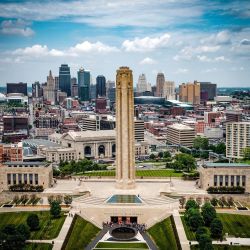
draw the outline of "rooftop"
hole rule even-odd
[[[42,139],[25,139],[27,140],[23,140],[23,145],[27,146],[27,145],[35,147],[41,146],[50,147],[58,147],[58,144],[55,143],[48,140]]]
[[[247,167],[247,168],[249,167],[250,169],[250,164],[242,163],[205,163],[204,166],[204,168],[230,168],[230,167],[232,168],[243,167],[241,168]]]
[[[49,164],[46,162],[38,162],[40,161],[36,162],[35,161],[33,162],[28,162],[18,161],[14,161],[12,162],[6,162],[2,164],[5,165],[25,165],[23,166],[28,165],[43,166],[45,166]]]
[[[87,130],[89,131],[78,131],[80,132],[72,131],[68,132],[67,134],[74,139],[87,138],[109,137],[114,137],[114,139],[116,135],[116,131],[114,130],[105,130],[93,131]]]
[[[186,125],[177,123],[175,123],[173,124],[168,126],[168,127],[178,130],[194,130],[194,128],[192,128]]]

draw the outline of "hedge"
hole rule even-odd
[[[243,194],[245,192],[245,188],[238,186],[240,187],[227,187],[221,186],[223,187],[209,187],[207,190],[208,193],[217,194]]]
[[[16,185],[11,185],[9,188],[10,191],[17,192],[43,192],[44,189],[42,185],[38,185],[22,184],[14,184]]]

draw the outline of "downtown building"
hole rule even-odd
[[[183,83],[180,85],[179,86],[179,99],[181,102],[190,103],[194,105],[199,105],[200,103],[200,84],[196,82],[192,83]]]
[[[96,98],[101,97],[106,97],[106,78],[102,75],[98,75],[96,78]]]
[[[78,79],[78,96],[80,101],[82,102],[86,102],[90,100],[90,71],[85,70],[82,68],[81,67],[77,73]]]
[[[27,96],[28,92],[27,94],[27,83],[23,83],[22,82],[18,83],[8,83],[6,84],[7,90],[7,95],[10,94],[16,93],[23,94],[25,96]]]
[[[210,82],[199,82],[200,84],[200,99],[203,104],[204,102],[214,100],[215,96],[216,98],[217,90],[217,84],[214,84]]]
[[[244,149],[250,147],[250,122],[232,122],[230,123],[226,123],[226,157],[229,158],[242,159],[244,156]]]
[[[70,67],[66,64],[62,64],[59,68],[59,89],[63,92],[67,93],[67,96],[71,96],[71,82]]]
[[[151,87],[150,83],[148,83],[146,79],[146,75],[145,74],[141,74],[140,76],[139,74],[139,77],[136,88],[136,92],[139,94],[144,93],[149,91],[150,93],[151,91]]]
[[[54,105],[56,100],[56,94],[55,83],[55,79],[53,78],[51,70],[50,69],[49,76],[47,78],[47,83],[45,87],[44,85],[43,92],[43,96],[45,101],[51,103],[49,104]]]

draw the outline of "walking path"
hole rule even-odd
[[[86,250],[90,250],[94,249],[94,248],[96,245],[103,237],[108,231],[108,228],[104,227],[98,234],[95,238],[95,239],[90,242],[85,249]]]
[[[147,244],[150,250],[157,250],[158,248],[157,247],[150,237],[146,232],[141,232],[142,237],[143,237]]]
[[[181,222],[181,218],[178,210],[174,210],[173,216],[176,227],[178,234],[182,250],[190,250],[189,242],[186,236],[182,221]]]
[[[75,212],[69,212],[69,213],[65,220],[63,225],[57,238],[50,240],[28,240],[25,242],[36,243],[48,243],[53,244],[53,250],[60,250],[62,247],[64,241],[67,235],[69,229],[71,225],[75,214],[73,213]]]

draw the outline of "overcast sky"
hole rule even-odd
[[[76,76],[78,68],[82,67],[91,71],[93,82],[98,74],[105,75],[107,80],[115,80],[116,69],[120,66],[128,66],[134,71],[134,86],[140,73],[145,73],[148,81],[154,86],[157,72],[164,72],[166,80],[174,80],[177,85],[183,82],[204,81],[210,81],[224,87],[250,87],[250,0],[230,1],[224,0],[218,1],[190,0],[117,0],[45,1],[0,1],[0,85],[4,86],[8,82],[17,82],[21,81],[31,83],[35,81],[45,82],[50,68],[53,75],[58,75],[58,69],[61,63],[68,63],[71,68],[72,77]]]

